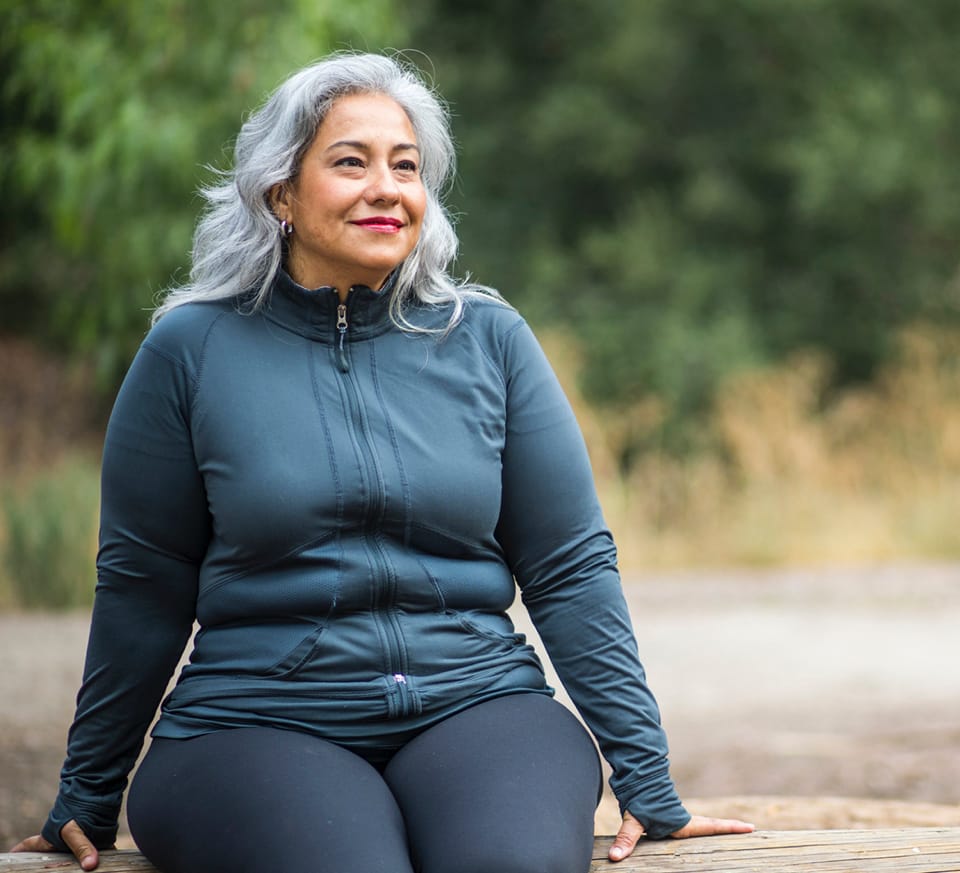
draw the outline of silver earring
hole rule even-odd
[[[294,232],[294,228],[292,224],[287,222],[284,218],[280,222],[281,233],[285,238],[289,238]]]

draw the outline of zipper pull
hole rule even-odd
[[[401,673],[397,673],[393,674],[394,681],[399,685],[407,685],[407,680],[405,675]]]
[[[337,308],[337,320],[336,327],[339,334],[338,351],[338,361],[340,370],[345,373],[349,371],[349,367],[344,346],[345,339],[348,328],[347,313],[347,309],[345,303],[340,303]]]

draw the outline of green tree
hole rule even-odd
[[[456,112],[463,159],[455,206],[462,211],[463,263],[480,279],[497,285],[539,324],[552,319],[570,327],[585,346],[587,396],[617,404],[653,394],[665,402],[665,432],[635,434],[624,448],[624,464],[653,437],[678,447],[688,444],[719,383],[733,370],[811,346],[830,355],[836,384],[870,378],[900,326],[918,318],[955,317],[958,308],[948,286],[958,262],[960,164],[954,159],[960,145],[960,5],[944,0],[909,5],[892,0],[689,0],[533,0],[520,7],[505,0],[429,0],[417,20],[413,39],[432,57],[439,81]]]
[[[187,268],[191,235],[199,203],[193,191],[210,176],[206,165],[227,166],[231,141],[245,113],[291,70],[337,47],[374,48],[396,35],[391,0],[353,0],[348,4],[286,0],[239,0],[205,3],[165,0],[142,4],[107,0],[0,0],[0,184],[2,195],[0,274],[0,328],[28,333],[75,353],[95,356],[106,385],[114,384],[144,332],[156,294]]]

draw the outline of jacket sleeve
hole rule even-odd
[[[507,395],[507,428],[503,460],[503,497],[497,535],[519,586],[522,597],[560,679],[612,767],[611,786],[623,810],[628,810],[643,824],[650,838],[663,838],[686,824],[690,817],[679,800],[669,774],[666,739],[655,700],[646,683],[617,570],[615,548],[600,509],[586,449],[575,417],[540,347],[527,326],[521,323],[508,334],[502,346]]]
[[[110,847],[115,840],[122,795],[152,718],[191,632],[195,609],[198,568],[206,549],[210,528],[204,489],[193,454],[188,425],[192,382],[182,364],[144,343],[133,363],[116,401],[106,436],[102,468],[100,545],[97,562],[97,584],[83,678],[56,802],[41,833],[60,850],[67,850],[59,834],[64,824],[74,818],[98,848]]]

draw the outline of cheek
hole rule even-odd
[[[415,218],[418,228],[422,225],[427,205],[427,199],[426,194],[422,189],[409,198],[408,203],[408,212]]]
[[[327,182],[323,184],[317,184],[301,191],[298,204],[301,214],[306,217],[312,216],[321,221],[345,212],[357,198],[349,188]]]

